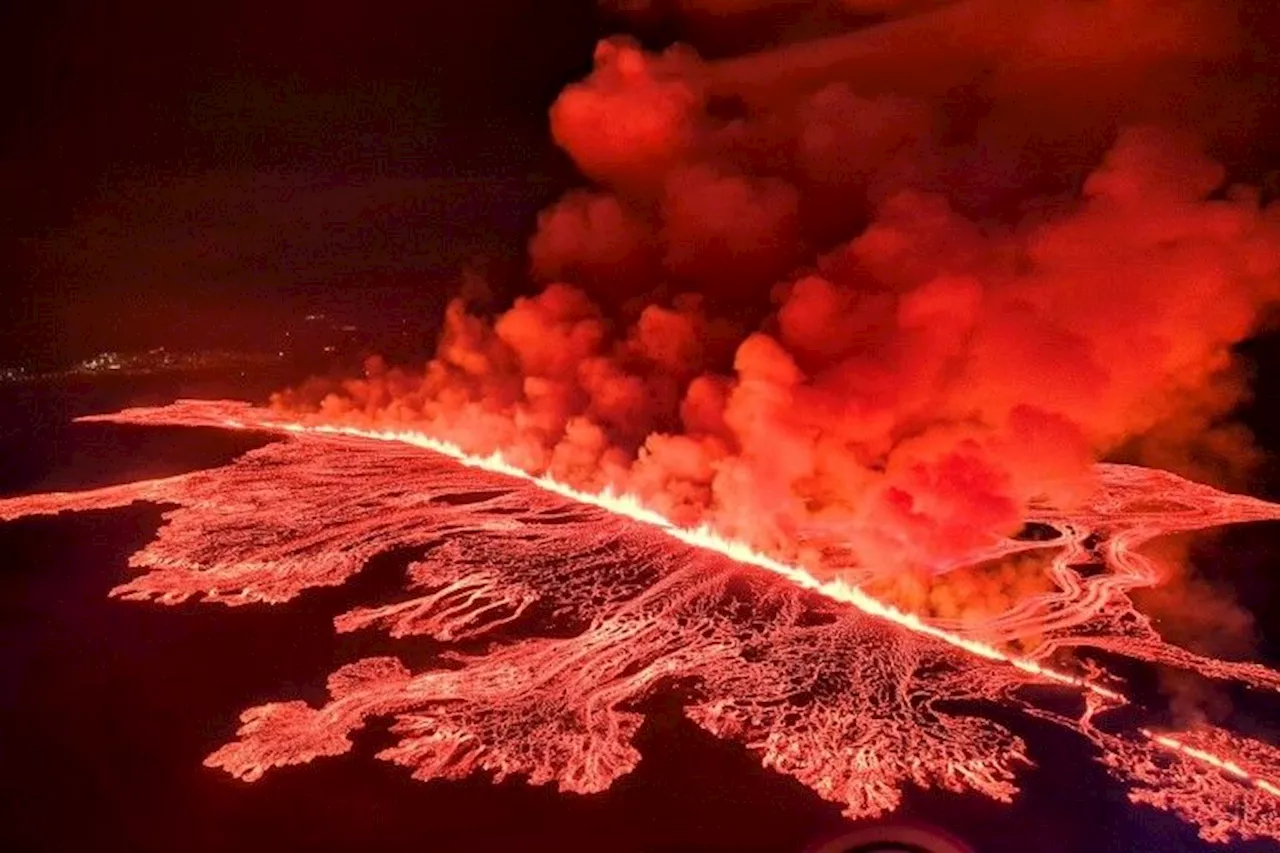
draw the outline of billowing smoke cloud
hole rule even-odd
[[[1070,501],[1088,485],[1089,463],[1108,454],[1227,472],[1247,457],[1245,436],[1222,421],[1246,391],[1230,347],[1253,332],[1263,309],[1280,298],[1280,211],[1229,178],[1207,150],[1229,150],[1259,103],[1230,82],[1240,45],[1220,4],[1207,2],[967,0],[950,4],[869,4],[902,16],[850,35],[712,63],[682,45],[655,54],[622,37],[601,43],[591,75],[566,89],[550,110],[551,133],[590,181],[545,211],[529,244],[532,272],[546,287],[494,317],[475,315],[461,298],[449,307],[436,358],[422,370],[390,369],[376,359],[360,381],[299,389],[278,398],[282,406],[315,408],[326,418],[409,424],[580,486],[628,490],[681,522],[710,521],[725,533],[786,554],[821,560],[814,543],[840,542],[848,563],[920,579],[974,558],[1017,529],[1028,500]],[[683,4],[727,14],[760,2]]]

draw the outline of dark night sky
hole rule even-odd
[[[442,300],[466,265],[488,270],[501,282],[519,281],[525,240],[537,211],[576,178],[566,159],[551,146],[545,112],[559,90],[588,71],[595,41],[624,26],[601,13],[593,0],[478,0],[461,4],[378,2],[364,4],[95,2],[6,4],[0,59],[6,109],[0,136],[0,275],[4,288],[0,363],[62,363],[100,350],[177,344],[252,348],[274,340],[281,325],[313,309],[343,303],[363,327],[391,317],[420,322],[427,342]],[[758,19],[644,32],[651,42],[689,36],[709,56],[761,45],[763,38],[817,33],[843,22],[815,19],[801,3]]]
[[[451,153],[462,167],[479,167],[514,135],[527,144],[541,144],[544,108],[564,81],[586,69],[598,25],[591,2],[561,0],[551,3],[492,0],[453,5],[388,3],[330,6],[298,3],[197,5],[187,9],[160,3],[105,4],[80,1],[13,10],[6,30],[20,42],[7,53],[10,83],[12,164],[34,179],[35,203],[24,212],[32,223],[57,223],[66,215],[66,205],[109,170],[157,164],[190,168],[270,167],[327,156],[335,166],[366,167],[380,156],[406,161]],[[245,109],[242,122],[214,123],[218,109],[230,110],[268,92],[278,95],[269,113]]]
[[[214,331],[211,338],[261,335],[262,327],[350,284],[433,293],[469,261],[516,265],[532,215],[569,179],[569,168],[550,147],[545,109],[563,85],[589,68],[592,46],[604,27],[591,0],[478,0],[466,4],[134,3],[60,2],[7,9],[6,83],[0,223],[10,285],[0,363],[23,358],[72,358],[87,348],[165,343],[167,335]]]

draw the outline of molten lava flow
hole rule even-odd
[[[195,597],[232,605],[289,601],[309,587],[341,584],[377,554],[408,546],[421,555],[406,569],[409,594],[400,602],[353,609],[335,618],[336,631],[379,630],[398,638],[465,644],[446,666],[413,671],[396,657],[368,658],[341,667],[329,679],[330,702],[319,710],[299,701],[267,704],[245,712],[239,740],[219,748],[206,762],[250,781],[271,768],[350,750],[350,734],[372,717],[392,717],[397,743],[380,754],[424,779],[459,778],[480,770],[580,792],[603,790],[639,761],[632,740],[642,720],[636,704],[675,679],[696,686],[684,713],[709,732],[747,744],[765,765],[791,775],[858,818],[894,809],[907,783],[1010,799],[1028,748],[1000,722],[953,709],[996,704],[1068,727],[1086,737],[1136,800],[1172,811],[1198,824],[1206,840],[1280,836],[1280,749],[1207,726],[1181,733],[1123,729],[1106,712],[1128,701],[1108,675],[1087,663],[1077,674],[1048,660],[1058,649],[1092,648],[1277,690],[1280,676],[1263,666],[1202,658],[1163,642],[1126,594],[1157,579],[1139,545],[1162,533],[1280,517],[1280,507],[1137,467],[1099,465],[1095,493],[1071,511],[1037,505],[1028,519],[1057,530],[1056,538],[998,545],[1008,552],[1045,548],[1053,587],[981,622],[944,624],[889,607],[849,581],[755,551],[705,528],[683,529],[627,495],[585,493],[544,477],[532,477],[498,457],[475,458],[428,436],[284,421],[279,415],[236,403],[190,401],[89,419],[124,423],[278,430],[288,438],[250,452],[224,468],[91,491],[0,500],[0,519],[124,505],[138,499],[173,505],[156,540],[130,559],[143,573],[112,591],[119,597],[173,603]],[[1060,710],[1065,690],[1080,697],[1079,713],[1065,716]],[[1097,559],[1108,571],[1085,575],[1072,567]],[[1008,652],[1009,644],[1033,636],[1026,653]]]

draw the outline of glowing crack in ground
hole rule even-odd
[[[636,766],[640,702],[673,682],[691,686],[685,715],[708,732],[744,743],[765,765],[794,777],[857,819],[895,809],[907,784],[975,792],[1006,802],[1016,794],[1015,774],[1029,762],[1021,738],[973,709],[992,703],[1065,726],[1093,742],[1105,767],[1130,788],[1132,800],[1179,813],[1211,841],[1280,836],[1280,749],[1206,725],[1182,732],[1124,729],[1107,713],[1127,703],[1117,681],[1094,665],[1063,663],[1062,650],[1089,648],[1278,691],[1280,675],[1264,666],[1201,657],[1164,642],[1126,594],[1155,581],[1154,566],[1137,548],[1158,535],[1237,522],[1280,518],[1280,506],[1199,486],[1158,470],[1102,464],[1093,498],[1071,512],[1036,506],[1027,520],[1051,526],[1060,534],[1047,542],[1004,542],[1003,551],[1050,548],[1053,589],[976,624],[927,621],[881,603],[845,577],[830,578],[771,558],[705,530],[682,530],[625,496],[588,494],[521,472],[497,458],[477,459],[425,436],[299,424],[242,403],[187,401],[85,419],[123,423],[266,429],[288,436],[214,470],[87,491],[0,499],[0,520],[148,501],[172,506],[156,539],[129,560],[141,574],[112,592],[122,598],[173,603],[193,598],[233,605],[288,602],[310,587],[341,585],[376,555],[407,546],[421,554],[407,569],[407,596],[394,604],[356,608],[335,618],[336,631],[378,630],[397,638],[420,637],[466,645],[416,672],[394,657],[367,658],[341,667],[329,677],[330,702],[318,709],[299,701],[264,704],[243,713],[239,739],[216,750],[205,762],[249,781],[270,769],[349,751],[351,733],[373,717],[392,717],[396,744],[379,754],[423,779],[460,778],[481,771],[576,792],[601,791]],[[1108,571],[1085,575],[1072,566],[1101,559]],[[1014,654],[1010,642],[1036,637],[1032,650]],[[1064,695],[1079,697],[1076,713],[1061,712]]]

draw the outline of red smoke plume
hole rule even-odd
[[[375,359],[363,379],[288,392],[276,404],[362,424],[406,424],[585,488],[629,490],[679,522],[709,520],[727,535],[785,553],[820,557],[796,543],[842,543],[841,564],[918,577],[943,571],[1016,530],[1030,500],[1068,502],[1086,486],[1090,462],[1121,450],[1174,465],[1194,455],[1229,464],[1247,456],[1239,429],[1218,425],[1245,392],[1230,346],[1254,332],[1262,309],[1280,299],[1280,212],[1249,187],[1235,186],[1206,150],[1230,150],[1259,114],[1259,100],[1229,82],[1245,51],[1219,2],[969,0],[950,4],[848,4],[900,16],[856,33],[711,63],[686,47],[651,54],[625,38],[601,42],[592,75],[568,88],[550,109],[551,132],[591,182],[545,211],[529,246],[533,272],[547,287],[492,318],[473,315],[461,299],[450,305],[436,356],[423,370],[390,369]],[[762,3],[691,2],[681,5],[722,14]]]

